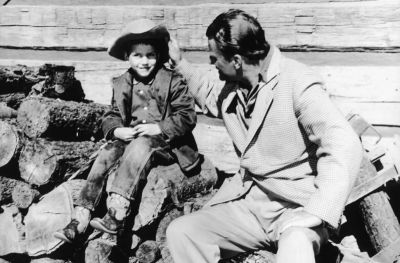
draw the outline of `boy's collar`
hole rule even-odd
[[[135,85],[139,83],[140,82],[144,83],[145,84],[151,85],[154,81],[156,73],[154,74],[152,74],[152,78],[148,80],[148,79],[143,80],[145,81],[140,81],[135,78],[135,74],[132,69],[133,68],[129,68],[128,72],[129,72],[130,77],[129,80],[131,85]],[[159,71],[156,69],[155,69],[155,70]]]
[[[139,81],[133,77],[132,78],[132,84],[135,85],[139,83],[141,81]],[[153,77],[151,80],[145,83],[146,82],[141,82],[149,85],[151,85],[153,83],[155,78]]]

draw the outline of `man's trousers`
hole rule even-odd
[[[167,230],[167,240],[170,251],[175,263],[206,263],[217,262],[222,258],[229,258],[241,253],[249,251],[270,248],[276,248],[279,240],[275,240],[274,225],[280,217],[287,216],[296,209],[301,209],[296,205],[282,200],[271,194],[268,195],[260,189],[257,185],[253,185],[249,192],[244,198],[204,208],[191,214],[180,217],[173,221],[169,226]],[[305,229],[307,238],[312,243],[311,254],[309,257],[314,258],[314,253],[318,253],[320,245],[327,240],[327,229],[320,227],[316,229]],[[297,244],[293,248],[302,253],[307,250],[302,250],[302,246],[306,243],[301,240],[295,240],[297,235],[291,235],[294,239],[289,241]]]

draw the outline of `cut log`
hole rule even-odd
[[[4,256],[8,255],[24,253],[24,246],[25,228],[22,222],[22,216],[17,207],[10,205],[8,206],[3,206],[4,210],[0,215],[0,256]],[[10,262],[24,262],[22,261],[13,260],[10,257]]]
[[[134,221],[133,231],[137,231],[143,227],[149,225],[162,215],[161,214],[168,209],[167,204],[171,204],[171,200],[177,206],[181,207],[184,201],[199,194],[208,192],[217,183],[217,175],[215,169],[209,160],[205,159],[201,166],[201,173],[191,177],[186,177],[182,172],[179,166],[175,164],[168,166],[159,166],[152,169],[147,178],[147,183],[142,192],[141,199]],[[114,177],[114,172],[111,172],[107,185],[107,191]]]
[[[30,97],[22,103],[18,111],[18,121],[26,135],[31,138],[44,137],[48,137],[53,139],[72,140],[83,140],[93,138],[100,138],[100,129],[99,124],[101,117],[108,108],[106,105],[91,103],[81,103],[69,101],[63,101],[40,97]]]
[[[172,210],[166,213],[166,214],[161,220],[158,226],[156,236],[156,240],[159,247],[162,258],[164,262],[165,263],[172,263],[174,262],[168,248],[166,241],[166,231],[169,224],[175,219],[183,215],[183,211],[181,211],[176,208]]]
[[[6,177],[0,176],[0,204],[11,203],[13,200],[13,192],[15,188],[21,188],[25,189],[30,188],[30,185],[22,181]]]
[[[68,190],[71,195],[72,199],[74,205],[76,205],[80,195],[81,191],[86,183],[86,180],[82,179],[76,179],[74,180],[69,180],[63,184]]]
[[[30,205],[40,197],[40,195],[39,191],[31,188],[30,185],[26,184],[16,184],[12,192],[12,196],[13,204],[19,208],[21,209],[25,209],[29,208]]]
[[[3,67],[0,68],[0,94],[4,94],[20,92],[27,94],[35,83],[39,82],[42,78],[38,76],[38,67],[29,67],[22,65],[13,66]]]
[[[135,254],[137,258],[139,263],[152,263],[157,261],[160,257],[160,250],[156,241],[150,240],[148,240],[139,245],[139,247]]]
[[[46,78],[43,82],[39,83],[32,87],[31,94],[40,95],[51,98],[57,98],[65,100],[71,100],[80,102],[84,100],[85,94],[82,88],[80,81],[76,80],[74,75],[75,73],[75,67],[71,66],[56,65],[50,64],[46,64],[41,67],[39,73],[46,76]]]
[[[364,224],[367,233],[370,239],[375,254],[378,252],[400,238],[400,225],[390,204],[387,194],[383,190],[379,190],[368,195],[361,200],[359,204],[361,211]],[[361,170],[357,179],[359,182],[365,181],[376,175],[376,169],[370,162],[366,156],[365,156],[362,163]]]
[[[0,119],[9,118],[16,118],[17,116],[17,111],[11,108],[4,103],[0,102]]]
[[[41,186],[51,182],[59,182],[64,181],[70,177],[73,173],[86,163],[92,154],[102,145],[99,141],[98,143],[87,141],[79,142],[49,141],[45,139],[35,139],[37,140],[26,141],[25,145],[20,154],[19,163],[19,168],[22,178],[31,184]]]
[[[10,121],[2,120],[0,123],[0,167],[2,167],[8,164],[13,160],[17,158],[22,147],[24,142],[21,129],[16,126],[16,121]]]
[[[35,258],[30,261],[30,263],[66,263],[71,262],[66,260],[60,259],[55,259],[47,257],[42,257],[44,258]]]
[[[17,110],[22,102],[25,98],[26,97],[25,93],[21,92],[14,92],[16,93],[1,94],[0,97],[0,102],[2,102],[4,103],[9,107],[13,109]]]
[[[85,251],[85,263],[109,263],[124,262],[128,262],[128,256],[122,251],[120,247],[116,245],[115,235],[103,234],[102,236],[93,240],[89,241],[88,245]]]

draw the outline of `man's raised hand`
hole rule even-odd
[[[171,61],[173,66],[175,66],[179,64],[182,59],[182,56],[179,45],[176,39],[172,37],[171,36],[169,43],[168,42],[170,61]]]

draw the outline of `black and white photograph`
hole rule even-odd
[[[400,263],[400,0],[61,0],[0,0],[0,263]]]

